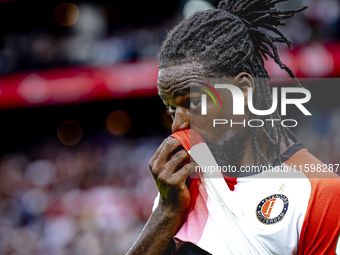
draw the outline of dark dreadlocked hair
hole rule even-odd
[[[285,25],[285,20],[306,9],[307,7],[294,10],[278,10],[274,5],[288,0],[224,0],[219,3],[218,9],[197,12],[177,25],[167,36],[158,55],[160,69],[196,61],[202,64],[209,77],[235,76],[244,71],[250,74],[255,78],[264,78],[262,79],[255,79],[254,104],[255,109],[269,109],[272,104],[272,98],[268,83],[270,78],[264,66],[264,57],[267,61],[269,55],[277,64],[289,74],[297,86],[301,86],[292,71],[281,62],[275,43],[286,43],[290,49],[291,43],[276,27]],[[265,125],[259,128],[252,128],[252,147],[254,160],[256,165],[259,157],[268,165],[274,158],[278,158],[281,163],[280,148],[282,138],[288,146],[290,136],[295,138],[289,129],[283,127],[275,121],[275,128],[271,128],[271,123],[265,122]],[[261,150],[258,141],[258,135],[261,128],[266,137],[266,149],[264,154]],[[279,114],[276,110],[271,116],[274,119],[281,119]],[[265,33],[264,29],[274,32],[276,37]],[[263,120],[264,116],[255,116]],[[254,113],[251,118],[255,118]]]

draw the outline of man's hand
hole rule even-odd
[[[188,187],[186,185],[186,180],[190,173],[194,168],[196,164],[194,162],[186,164],[190,157],[189,155],[175,138],[167,138],[162,143],[150,161],[149,166],[158,187],[160,194],[160,199],[158,207],[154,211],[139,237],[127,255],[164,255],[173,254],[175,246],[173,237],[179,229],[184,216],[190,205],[191,198]]]
[[[189,191],[186,185],[186,179],[194,168],[195,162],[184,164],[189,160],[190,156],[175,138],[170,137],[165,139],[149,162],[149,166],[154,178],[160,193],[160,198],[159,205],[164,210],[175,213],[183,213],[189,208],[191,199]]]

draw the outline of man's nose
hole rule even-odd
[[[172,126],[172,132],[174,133],[181,130],[188,129],[190,128],[190,110],[183,107],[177,107],[176,110],[175,115]]]

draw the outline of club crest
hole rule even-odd
[[[268,225],[277,223],[281,221],[287,212],[288,211],[289,201],[287,197],[285,195],[281,194],[274,194],[263,199],[257,206],[256,211],[256,215],[259,221],[263,223]]]

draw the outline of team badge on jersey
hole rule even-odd
[[[287,212],[289,204],[289,200],[288,199],[285,195],[281,194],[274,194],[263,199],[257,206],[256,211],[256,215],[259,221],[265,224],[274,224],[280,222],[283,218]]]

